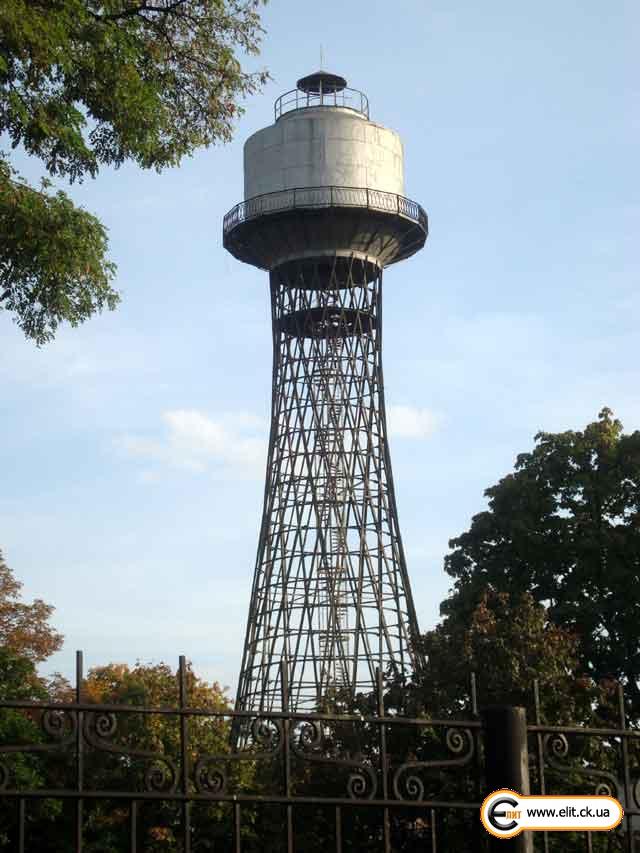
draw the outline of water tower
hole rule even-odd
[[[286,667],[291,710],[314,710],[336,691],[348,695],[373,689],[377,668],[407,675],[417,664],[413,642],[418,630],[398,522],[387,436],[381,352],[383,270],[422,249],[428,233],[425,210],[404,196],[402,143],[397,133],[370,120],[368,99],[339,76],[321,71],[298,80],[297,87],[276,100],[274,123],[249,137],[244,148],[244,200],[224,217],[223,244],[236,258],[269,272],[273,338],[272,407],[263,512],[237,699],[238,710],[257,711],[280,710],[282,666]]]

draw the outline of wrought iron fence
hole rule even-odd
[[[74,702],[0,701],[0,732],[7,732],[7,714],[29,720],[31,736],[0,744],[0,833],[6,836],[7,850],[46,851],[42,803],[59,804],[59,818],[68,833],[64,851],[141,851],[154,850],[303,851],[404,851],[467,851],[531,849],[517,846],[518,841],[491,841],[480,824],[477,811],[487,792],[484,771],[488,763],[486,718],[478,713],[474,681],[467,719],[409,718],[385,712],[381,673],[371,708],[363,714],[268,712],[263,714],[204,710],[189,706],[185,660],[180,658],[178,701],[177,707],[93,704],[83,694],[82,656],[78,655]],[[536,690],[535,720],[527,728],[532,793],[611,793],[625,806],[625,819],[617,833],[534,833],[536,851],[635,851],[640,849],[640,733],[627,725],[620,691],[618,725],[610,728],[563,727],[543,724]],[[288,687],[283,676],[282,707],[288,708]],[[106,847],[106,826],[116,846]],[[154,846],[161,836],[169,846]]]
[[[316,209],[338,207],[357,207],[398,214],[420,224],[426,231],[428,226],[427,214],[418,203],[395,193],[372,189],[335,186],[321,186],[290,189],[264,194],[241,202],[225,215],[223,222],[223,234],[225,235],[243,222],[267,215],[295,209]]]

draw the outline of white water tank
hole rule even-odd
[[[291,189],[328,186],[367,188],[404,196],[403,149],[401,139],[396,132],[369,120],[367,99],[362,93],[347,88],[345,79],[323,71],[298,80],[297,89],[282,96],[276,103],[276,120],[274,124],[255,133],[246,142],[244,148],[244,200],[269,193]]]

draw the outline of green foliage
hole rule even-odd
[[[22,585],[16,578],[0,552],[0,701],[43,701],[47,699],[46,684],[36,673],[35,664],[42,662],[61,647],[63,638],[48,624],[53,608],[40,599],[28,603],[21,600],[20,592]],[[37,753],[17,753],[2,756],[0,764],[0,785],[4,778],[11,787],[36,788],[42,786],[44,779],[40,757]],[[0,709],[0,745],[39,744],[43,742],[43,735],[37,716],[11,709]],[[29,822],[39,822],[43,829],[59,816],[61,808],[60,802],[42,800],[34,804],[29,815]],[[14,802],[0,799],[0,849],[9,846],[15,816]]]
[[[174,714],[143,714],[123,712],[114,715],[88,716],[90,737],[83,750],[85,785],[94,790],[146,790],[146,774],[151,773],[159,787],[180,785],[181,747],[179,718]],[[177,677],[166,664],[129,666],[113,664],[92,669],[83,683],[82,700],[89,703],[145,708],[176,708],[179,704]],[[67,744],[63,749],[44,752],[16,752],[2,762],[9,775],[10,786],[25,789],[75,787],[75,761],[73,744]],[[116,853],[129,848],[129,806],[119,801],[89,800],[84,805],[84,848],[89,853]],[[36,677],[31,661],[0,649],[0,699],[34,699],[61,702],[75,701],[71,686],[60,678],[47,689]],[[138,818],[139,847],[147,853],[173,853],[181,849],[181,807],[166,801],[141,803]],[[41,853],[55,853],[67,849],[74,832],[74,810],[59,801],[29,802],[27,840],[37,841]],[[187,721],[188,757],[192,769],[202,756],[226,756],[230,750],[229,723],[223,719],[194,716]],[[232,821],[229,807],[222,803],[209,802],[192,806],[192,829],[202,851],[217,849],[216,845],[232,836]],[[42,730],[42,712],[0,711],[0,745],[34,745],[55,742]],[[206,684],[188,668],[185,674],[189,707],[218,712],[230,711],[227,698],[218,684]],[[0,802],[0,849],[9,849],[16,836],[13,801]],[[247,784],[253,770],[244,766],[238,769],[233,784]],[[221,761],[215,760],[212,766],[221,767]]]
[[[244,97],[253,92],[268,78],[265,72],[245,73],[235,53],[257,54],[261,31],[258,11],[261,0],[64,0],[54,4],[23,0],[5,0],[0,6],[0,133],[6,133],[14,149],[19,146],[42,161],[49,174],[75,180],[96,175],[101,165],[119,166],[127,161],[158,170],[175,165],[198,148],[229,140]],[[40,345],[53,337],[60,321],[78,324],[105,307],[113,310],[120,298],[111,286],[116,267],[106,259],[107,241],[105,229],[91,214],[75,206],[63,192],[49,196],[46,183],[40,192],[22,182],[0,154],[0,308],[11,311],[26,335]]]
[[[616,691],[609,682],[598,686],[584,671],[579,640],[575,633],[554,623],[547,608],[536,602],[530,593],[499,592],[488,585],[470,615],[464,608],[450,607],[442,622],[422,637],[422,649],[426,658],[426,667],[409,687],[394,686],[388,696],[389,704],[413,716],[467,719],[472,717],[471,673],[476,675],[478,710],[495,703],[525,706],[529,723],[535,723],[539,712],[541,723],[556,726],[615,727]],[[569,737],[567,755],[555,755],[556,769],[545,759],[545,782],[547,793],[593,793],[595,781],[584,768],[619,773],[619,747],[612,738]],[[439,798],[465,801],[482,799],[486,792],[480,786],[479,770],[472,764],[465,772],[432,774],[433,794],[441,785]],[[446,842],[459,851],[481,850],[485,831],[478,837],[476,823],[466,824],[461,814],[442,812]],[[429,761],[441,749],[442,732],[427,726],[419,733],[395,744],[397,750]],[[577,834],[553,833],[549,840],[549,850],[558,853],[578,853],[584,849],[584,839]],[[533,793],[540,790],[538,743],[531,737],[529,763]],[[622,836],[592,839],[593,851],[625,850]],[[539,705],[536,709],[534,681],[538,681]],[[479,764],[482,768],[482,743]]]
[[[449,621],[468,623],[488,589],[511,596],[512,602],[527,592],[535,601],[548,607],[548,620],[576,637],[579,642],[579,671],[597,682],[614,679],[623,682],[631,703],[634,720],[640,717],[640,642],[637,629],[640,599],[640,431],[624,436],[621,424],[608,409],[603,409],[598,420],[580,432],[538,433],[534,451],[517,456],[516,470],[486,491],[490,508],[474,517],[470,529],[449,543],[453,551],[446,558],[446,569],[456,580],[454,591],[440,608]]]
[[[470,530],[451,541],[445,568],[457,580],[453,591],[441,607],[443,622],[421,638],[427,666],[408,690],[398,685],[390,693],[391,702],[415,715],[469,717],[471,710],[470,674],[476,672],[478,707],[499,702],[525,706],[530,723],[536,720],[533,681],[539,681],[539,711],[543,724],[616,728],[619,724],[617,687],[620,681],[631,698],[631,724],[639,721],[638,684],[640,673],[637,616],[640,606],[638,571],[640,564],[640,432],[628,436],[606,408],[598,420],[582,432],[538,433],[534,451],[517,457],[516,470],[486,492],[490,508],[474,517]],[[546,766],[547,792],[593,793],[595,782],[588,769],[620,774],[619,748],[614,738],[573,736],[567,743],[567,753],[556,755],[556,767]],[[458,850],[480,849],[456,816],[448,821],[447,838]],[[584,849],[584,838],[571,833],[550,835],[549,851],[578,851]],[[624,834],[592,838],[593,850],[626,850]],[[473,787],[461,777],[448,782],[451,798],[469,799]],[[432,750],[427,729],[421,740],[404,747],[418,756]],[[530,756],[533,790],[539,786],[536,750]]]
[[[62,646],[63,638],[48,623],[54,608],[38,598],[29,604],[20,600],[20,592],[22,585],[15,577],[0,552],[0,648],[34,663],[42,662]]]
[[[176,715],[117,714],[117,729],[107,742],[126,749],[147,751],[157,756],[156,760],[128,758],[96,749],[87,751],[85,778],[91,787],[104,790],[115,787],[144,790],[144,774],[153,767],[160,775],[170,767],[165,758],[179,769],[181,765],[180,724]],[[165,663],[153,665],[137,664],[133,669],[126,665],[112,664],[91,669],[83,685],[83,699],[90,702],[154,708],[176,708],[179,703],[177,675]],[[98,802],[87,808],[87,853],[116,853],[128,847],[128,809],[116,809],[110,802]],[[176,805],[166,803],[146,804],[138,818],[139,838],[142,849],[151,853],[180,850],[181,813]],[[202,756],[229,754],[230,731],[228,720],[198,716],[189,719],[187,726],[189,760],[192,770]],[[230,809],[222,803],[207,803],[192,809],[193,837],[200,839],[200,850],[215,849],[214,844],[232,835]],[[199,679],[188,666],[185,679],[189,707],[218,712],[229,711],[228,699],[217,682],[210,685]],[[246,771],[242,768],[240,781],[246,781]],[[171,782],[170,771],[165,780]]]
[[[7,163],[0,160],[0,299],[0,305],[6,310],[14,312],[16,321],[28,337],[41,344],[52,338],[60,322],[67,321],[74,327],[105,307],[114,309],[120,298],[110,285],[116,267],[106,259],[107,243],[106,231],[97,219],[85,210],[76,207],[68,196],[60,191],[54,195],[39,191],[16,179]]]
[[[47,700],[47,693],[44,685],[37,675],[32,661],[4,646],[0,646],[0,700],[43,701]],[[15,753],[3,756],[0,766],[0,784],[5,777],[11,787],[24,789],[41,787],[43,783],[42,764],[38,753]],[[21,711],[9,709],[0,709],[0,745],[37,744],[44,742],[42,732],[36,718]],[[51,828],[61,813],[61,802],[43,800],[32,804],[29,823],[38,822],[42,829]],[[0,800],[0,849],[9,849],[14,829],[15,812],[14,801]]]
[[[6,648],[0,648],[0,700],[4,701],[8,700],[43,701],[47,698],[45,689],[38,680],[32,662]],[[4,708],[0,713],[0,743],[16,743],[40,742],[39,732],[33,720],[20,712]],[[4,768],[18,785],[26,787],[37,785],[39,780],[36,761],[33,756],[18,753],[5,760]]]
[[[478,705],[511,704],[527,707],[530,719],[535,718],[533,680],[538,681],[544,720],[553,724],[586,722],[590,718],[595,689],[592,680],[579,671],[579,648],[576,636],[552,622],[546,609],[535,602],[531,594],[512,595],[486,588],[469,619],[464,612],[453,611],[435,628],[422,636],[422,649],[427,661],[426,668],[419,681],[418,704],[433,716],[448,714],[468,717],[471,710],[471,672],[476,674]]]

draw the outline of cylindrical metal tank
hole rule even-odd
[[[302,95],[295,100],[290,99],[274,124],[258,131],[247,140],[244,147],[244,200],[268,193],[295,188],[332,186],[365,188],[404,195],[403,152],[401,139],[396,132],[369,120],[366,111],[345,105],[343,92],[355,91],[345,89],[324,95],[322,104],[317,103],[317,95],[310,103],[303,90],[297,89]]]
[[[223,227],[224,246],[238,259],[269,271],[294,259],[329,257],[357,257],[384,267],[410,256],[423,247],[427,234],[427,216],[420,206],[403,195],[403,146],[398,134],[369,120],[369,102],[364,94],[348,87],[344,78],[320,71],[298,81],[297,87],[276,100],[274,124],[255,133],[244,145],[244,200],[225,216]]]

